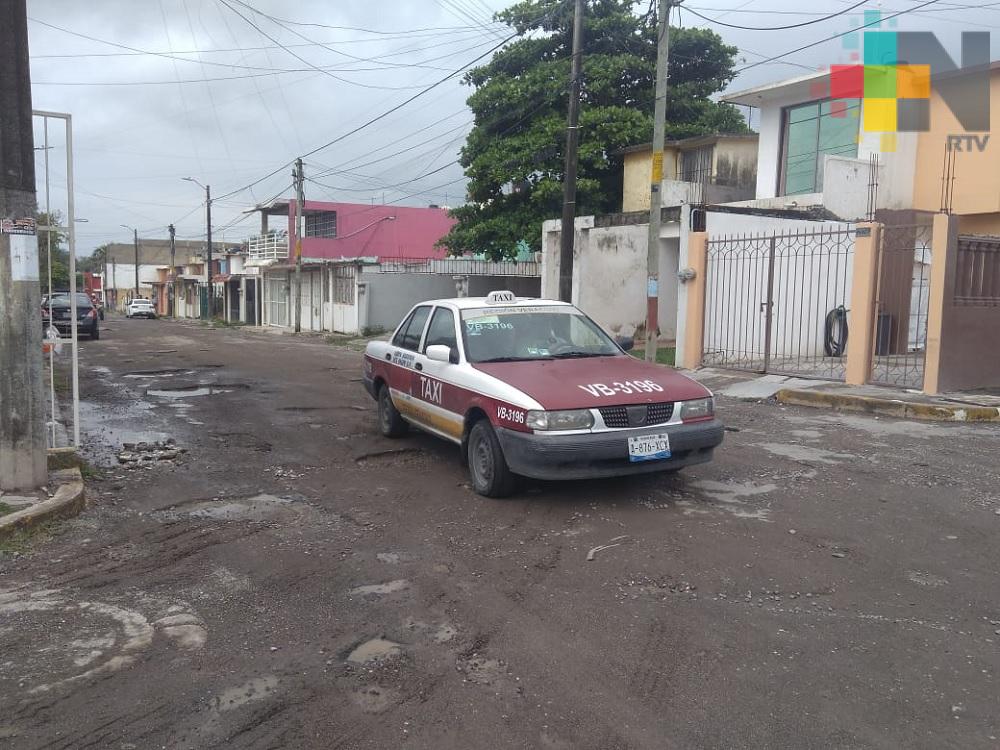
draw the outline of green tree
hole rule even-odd
[[[562,0],[526,0],[498,14],[499,18],[523,36],[495,54],[489,63],[469,71],[463,80],[477,90],[467,99],[476,119],[459,159],[469,180],[467,204],[451,211],[457,223],[441,243],[453,253],[484,252],[492,258],[511,257],[519,240],[525,240],[534,251],[541,248],[541,222],[561,215],[573,4]],[[636,0],[587,0],[584,41],[577,208],[580,215],[620,210],[623,158],[615,153],[625,147],[651,141],[656,49],[656,21],[652,6],[643,14],[636,14]],[[746,133],[744,120],[734,108],[709,99],[731,81],[737,48],[725,45],[717,34],[705,29],[671,28],[667,138],[674,139],[709,133]]]

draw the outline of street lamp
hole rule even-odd
[[[184,177],[182,180],[192,182],[205,190],[206,198],[206,226],[207,254],[206,275],[208,300],[207,311],[207,318],[212,319],[214,312],[214,300],[212,270],[212,262],[213,250],[211,228],[211,194],[209,185],[204,185],[197,180],[191,177]]]
[[[135,284],[135,297],[139,298],[139,250],[137,233],[137,229],[129,225],[119,224],[123,228],[133,230],[134,244],[135,274],[134,278]]]

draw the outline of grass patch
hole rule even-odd
[[[0,516],[1,516],[15,512],[18,509],[13,506],[0,502]]]
[[[103,478],[103,473],[100,469],[86,461],[87,460],[79,459],[79,469],[81,473],[81,477],[85,480],[95,480]]]
[[[655,361],[659,364],[674,366],[675,364],[676,351],[675,347],[658,347]],[[629,352],[634,357],[638,359],[645,359],[645,353],[644,346],[641,348],[637,347]]]
[[[53,533],[52,528],[54,522],[48,522],[15,531],[8,536],[0,538],[0,556],[9,556],[26,553],[32,544],[49,539]]]

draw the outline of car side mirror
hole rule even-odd
[[[428,346],[425,353],[428,358],[433,361],[457,363],[457,351],[453,359],[453,349],[445,345],[438,344]]]
[[[633,350],[634,346],[634,341],[633,337],[627,336],[620,336],[616,338],[617,344],[625,351]]]

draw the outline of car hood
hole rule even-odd
[[[529,361],[473,364],[474,368],[507,383],[530,396],[547,410],[581,408],[687,400],[707,397],[711,394],[704,386],[669,367],[645,362],[630,356],[610,356],[577,359]]]

